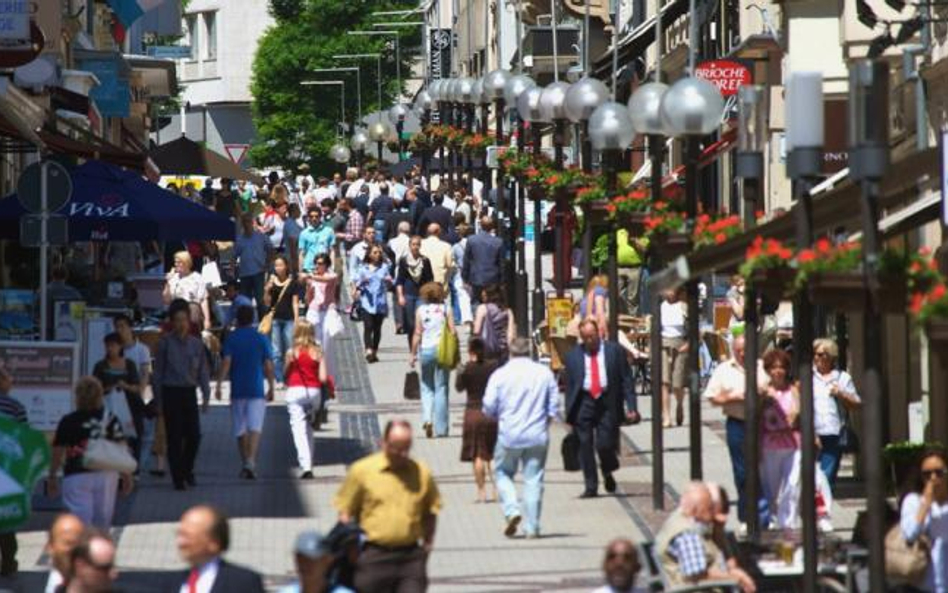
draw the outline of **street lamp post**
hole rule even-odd
[[[490,97],[486,93],[484,87],[485,77],[480,77],[475,81],[473,92],[475,107],[479,106],[481,111],[479,123],[478,132],[486,138],[488,134],[489,128]],[[481,171],[482,183],[482,200],[487,201],[493,188],[493,176],[487,162],[486,153],[483,156]],[[472,196],[474,192],[473,177],[472,176],[470,189]]]
[[[887,414],[886,382],[881,378],[883,349],[882,317],[878,299],[880,242],[878,226],[879,214],[879,184],[888,167],[888,129],[889,65],[883,60],[858,60],[851,65],[849,90],[850,152],[851,177],[861,185],[863,220],[863,267],[869,287],[864,315],[865,341],[863,380],[863,437],[862,442],[867,498],[867,513],[869,525],[869,589],[879,591],[886,589],[885,557],[886,503],[885,481],[880,452],[883,448],[883,435]]]
[[[404,132],[404,122],[410,111],[408,107],[399,103],[390,108],[388,113],[389,119],[395,126],[397,141],[399,152],[398,158],[401,162],[402,155],[405,151],[403,134]]]
[[[365,151],[368,145],[369,138],[365,131],[359,129],[354,132],[350,141],[350,147],[356,152],[356,163],[359,168],[363,167]]]
[[[533,232],[534,254],[533,262],[534,272],[534,288],[532,294],[532,327],[538,327],[544,317],[545,303],[545,298],[542,281],[542,257],[540,241],[542,212],[542,202],[534,196],[534,211]],[[530,124],[532,134],[533,150],[535,155],[540,155],[542,134],[540,128],[540,124],[544,123],[543,116],[540,106],[540,98],[542,94],[542,89],[538,87],[532,87],[522,92],[517,102],[517,108],[521,118]]]
[[[382,86],[381,53],[358,53],[354,54],[337,54],[332,56],[333,60],[354,59],[375,59],[377,62],[377,91],[378,109],[381,110],[383,105],[382,98]],[[378,119],[381,119],[380,114]]]
[[[434,103],[433,98],[430,91],[431,85],[429,87],[420,91],[416,98],[415,107],[416,113],[419,118],[422,130],[428,125],[430,118],[431,110]],[[422,176],[427,178],[429,174],[430,153],[426,146],[422,151],[421,159],[422,161]]]
[[[400,57],[399,32],[394,30],[354,30],[352,31],[347,31],[347,35],[354,36],[393,36],[394,40],[394,48],[396,71],[396,77],[398,92],[398,96],[400,99],[402,92],[400,62]]]
[[[512,242],[516,245],[517,258],[513,283],[514,303],[514,311],[517,322],[518,336],[527,337],[529,333],[528,277],[526,267],[525,234],[526,217],[525,212],[525,193],[523,185],[518,182],[517,191],[516,224],[512,226],[512,233],[515,238]],[[525,120],[517,108],[519,97],[527,90],[536,86],[535,82],[529,77],[521,73],[510,78],[506,84],[504,94],[506,104],[514,107],[513,111],[517,119],[517,151],[521,154],[525,147]]]
[[[345,82],[341,80],[316,80],[314,81],[302,81],[298,84],[302,86],[337,86],[341,89],[340,108],[340,121],[345,125]]]
[[[570,85],[566,95],[566,113],[570,121],[575,124],[580,136],[580,158],[582,170],[587,173],[592,173],[592,146],[588,131],[588,120],[594,110],[608,100],[609,92],[605,85],[597,79],[585,77]],[[589,206],[583,206],[584,222],[582,241],[583,258],[582,263],[582,275],[584,283],[588,283],[592,276],[591,271],[592,234],[593,234]]]
[[[473,131],[475,102],[474,89],[476,82],[473,78],[463,76],[458,84],[458,98],[461,105],[462,113],[462,125],[465,133],[469,134]],[[467,171],[471,188],[473,187],[472,161],[472,157],[469,151],[461,157],[466,159],[465,171]]]
[[[357,108],[357,125],[362,125],[362,109],[361,86],[361,75],[360,68],[356,66],[354,67],[336,67],[318,68],[310,69],[309,72],[316,73],[333,73],[338,72],[351,73],[355,73]]]
[[[391,136],[392,130],[390,125],[386,122],[380,119],[378,121],[370,126],[368,133],[371,140],[376,143],[377,151],[377,166],[381,168],[383,161],[383,157],[382,155],[384,142]]]
[[[497,146],[502,146],[505,142],[504,136],[505,96],[506,87],[511,78],[511,74],[506,70],[498,68],[490,72],[484,77],[483,90],[487,100],[494,102],[495,122],[495,141]],[[517,247],[513,241],[517,233],[513,230],[513,209],[507,200],[506,184],[502,171],[498,171],[495,211],[498,213],[497,230],[499,236],[503,242],[505,252],[509,254]],[[513,257],[505,257],[503,263],[503,281],[507,291],[508,302],[513,302],[512,297],[516,297],[513,279],[514,275]]]
[[[566,93],[570,85],[565,82],[556,81],[546,86],[541,95],[541,108],[544,118],[553,123],[554,162],[556,170],[562,171],[565,164],[564,150],[567,120],[566,105]],[[565,295],[566,279],[569,274],[570,234],[565,230],[567,209],[564,190],[557,190],[554,199],[554,284],[558,298]]]
[[[699,137],[712,133],[719,125],[724,107],[723,98],[716,87],[703,79],[689,77],[678,80],[662,96],[660,111],[664,126],[674,136],[684,136],[686,140],[686,214],[689,221],[696,220],[698,206],[697,183],[699,148]],[[697,279],[692,279],[686,284],[688,315],[686,331],[688,338],[687,367],[689,371],[689,416],[691,480],[702,480],[701,413],[699,354],[699,331],[698,284]]]
[[[745,515],[748,535],[752,541],[757,541],[760,533],[758,502],[760,498],[759,461],[759,410],[757,380],[757,354],[759,350],[758,295],[755,283],[747,283],[744,290],[744,317],[745,355],[743,363],[745,375],[744,413],[746,430],[744,444],[745,466],[747,470],[745,485]],[[766,121],[765,116],[762,86],[746,85],[738,88],[738,146],[735,165],[736,176],[742,179],[744,228],[748,231],[756,226],[756,213],[760,199],[761,184],[763,177],[763,147]]]
[[[626,150],[634,140],[635,132],[629,112],[626,106],[613,101],[608,101],[599,106],[589,117],[589,134],[593,149],[601,152],[603,156],[603,166],[606,176],[607,193],[614,194],[617,188],[617,172],[622,151]],[[610,282],[609,332],[610,339],[614,341],[618,339],[618,283]],[[610,227],[608,236],[609,248],[608,272],[611,279],[618,277],[617,239],[615,229]]]
[[[796,244],[799,249],[811,247],[813,239],[811,186],[820,173],[824,130],[822,72],[791,72],[786,93],[786,124],[787,174],[793,181],[793,193],[797,201]],[[801,484],[800,499],[804,560],[803,591],[817,591],[817,520],[815,500],[815,441],[812,356],[814,331],[812,308],[805,285],[797,293],[794,311],[794,354],[800,393],[801,467]]]

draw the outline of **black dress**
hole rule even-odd
[[[492,460],[497,438],[498,431],[497,422],[482,412],[482,403],[486,386],[491,375],[499,365],[493,361],[484,361],[473,363],[468,363],[456,376],[456,390],[461,391],[466,391],[467,397],[463,423],[461,461],[472,461],[477,458],[487,461]]]

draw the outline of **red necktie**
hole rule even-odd
[[[199,579],[200,573],[197,568],[193,568],[189,574],[187,582],[188,593],[197,593],[197,583]]]
[[[593,399],[598,399],[602,392],[600,380],[598,360],[598,353],[590,354],[590,394]]]

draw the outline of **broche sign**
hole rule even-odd
[[[752,83],[752,75],[750,69],[742,63],[734,60],[714,60],[699,63],[695,70],[695,76],[706,80],[716,86],[724,97],[736,95],[739,87],[743,85]]]

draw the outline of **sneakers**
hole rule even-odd
[[[507,518],[507,524],[504,531],[504,535],[509,538],[514,537],[521,521],[521,517],[519,515],[515,515]]]

